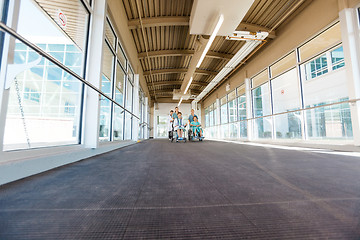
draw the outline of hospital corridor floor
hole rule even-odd
[[[148,140],[12,183],[0,186],[0,239],[258,239],[360,239],[360,158],[305,150],[290,150],[259,146],[211,141],[179,143],[172,143],[167,140]]]

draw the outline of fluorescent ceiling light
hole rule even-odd
[[[180,106],[183,99],[183,97],[181,97],[179,102],[178,105],[179,106]]]
[[[199,68],[207,53],[218,32],[219,31],[222,24],[224,20],[224,16],[221,14],[214,30],[210,37],[208,42],[200,58],[196,67],[197,68]]]
[[[184,94],[186,94],[193,80],[193,77],[191,77],[186,88],[184,92]]]

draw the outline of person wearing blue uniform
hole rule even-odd
[[[200,122],[198,122],[198,120],[197,116],[194,116],[193,120],[195,120],[190,123],[190,126],[194,134],[194,135],[199,134],[199,137],[202,137],[203,133]]]
[[[177,107],[175,107],[175,113],[174,111],[172,116],[173,120],[177,119],[178,118],[179,108]]]
[[[190,114],[188,119],[189,123],[189,124],[194,121],[195,120],[193,120],[196,115],[197,119],[198,118],[196,114],[195,116],[194,110],[195,109],[191,109],[191,114]]]
[[[178,119],[177,117],[174,121],[174,130],[176,130],[178,135],[178,137],[182,139],[183,138],[182,136],[185,128],[187,124],[184,124],[184,122],[182,118],[182,114],[180,111],[178,114]]]

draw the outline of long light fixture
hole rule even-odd
[[[224,16],[221,14],[219,17],[218,21],[215,28],[214,28],[213,32],[210,37],[204,50],[199,60],[197,66],[196,64],[196,68],[199,68],[207,53],[210,48],[210,47],[216,36],[224,20]]]
[[[181,97],[179,103],[178,104],[178,108],[180,106],[183,99],[183,97]]]
[[[193,80],[193,77],[191,77],[186,88],[184,92],[184,94],[186,94]]]
[[[268,36],[268,32],[258,32],[255,39],[253,40],[247,40],[246,42],[240,49],[225,66],[215,77],[200,94],[196,97],[195,101],[199,101],[212,89],[229,73],[259,45],[262,42],[258,40],[263,40]]]

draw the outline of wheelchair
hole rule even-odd
[[[175,128],[173,127],[172,131],[170,135],[171,135],[171,139],[170,139],[172,143],[175,139],[175,142],[183,141],[185,143],[187,140],[185,136],[186,136],[186,130],[187,129],[183,128],[183,136],[181,139],[178,135],[177,131],[173,129]]]
[[[188,131],[188,137],[189,141],[200,140],[198,141],[203,141],[204,137],[202,136],[200,136],[200,132],[196,131],[195,133],[191,127]],[[200,129],[202,130],[201,126]]]

